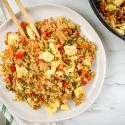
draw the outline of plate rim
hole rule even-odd
[[[99,87],[97,92],[96,93],[96,94],[92,99],[89,104],[90,105],[87,105],[85,109],[81,111],[76,114],[72,114],[72,116],[67,116],[69,117],[55,119],[54,121],[60,121],[70,119],[79,115],[84,112],[92,105],[99,95],[102,89],[103,85],[106,72],[106,56],[104,47],[102,43],[101,39],[96,31],[90,23],[82,16],[76,11],[66,6],[58,4],[48,3],[43,3],[41,4],[40,4],[33,6],[28,7],[25,9],[30,10],[37,8],[35,7],[48,6],[53,6],[68,10],[74,13],[78,16],[80,17],[89,24],[91,28],[95,33],[96,37],[97,36],[102,49],[103,54],[104,60],[103,58],[104,64],[103,69],[103,73],[102,77],[103,76],[100,83],[100,87]],[[15,115],[24,120],[31,122],[36,122],[35,120],[27,118],[26,118],[12,110],[12,108],[6,104],[6,103],[0,95],[0,99],[2,102],[7,108],[7,109]],[[0,26],[0,29],[4,27],[8,22],[12,20],[10,17],[7,21]],[[53,120],[45,121],[44,121],[38,120],[40,121],[36,121],[41,123],[49,122],[53,122]],[[18,11],[20,12],[15,13],[16,17],[17,16],[22,12]]]

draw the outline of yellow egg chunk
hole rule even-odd
[[[66,105],[68,104],[62,104],[61,107],[61,109],[65,111],[69,110],[68,106]]]
[[[76,45],[70,46],[66,45],[68,46],[64,46],[65,53],[70,56],[75,55],[77,52]]]
[[[83,93],[83,87],[78,87],[80,88],[77,88],[74,92],[77,98]]]
[[[16,64],[16,68],[17,76],[18,78],[22,78],[22,77],[27,75],[28,74],[28,70],[24,67],[20,67],[17,65]]]
[[[47,62],[51,62],[54,58],[54,57],[50,52],[47,51],[43,52],[43,53],[39,55],[39,59],[42,59]]]
[[[46,107],[46,111],[50,114],[52,114],[57,111],[57,110],[59,107],[59,102],[57,101],[53,102],[55,103],[50,103],[48,107]]]
[[[17,44],[15,43],[20,41],[18,40],[20,40],[18,35],[15,33],[10,33],[8,36],[8,45],[12,45]]]

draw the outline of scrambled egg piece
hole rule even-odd
[[[59,51],[58,50],[58,46],[56,45],[52,42],[50,42],[49,47],[54,55],[54,56],[59,58],[60,60],[62,56],[61,55]]]
[[[125,1],[123,0],[114,0],[113,3],[114,5],[119,6]]]
[[[83,93],[83,87],[78,87],[74,92],[77,98]]]
[[[125,24],[121,27],[120,28],[120,29],[125,31]]]
[[[54,55],[58,53],[58,47],[56,47],[56,45],[52,42],[50,42],[49,46],[52,51]]]
[[[69,21],[68,24],[69,28],[74,29],[75,29],[76,25],[72,22]]]
[[[30,38],[34,40],[35,40],[35,35],[33,31],[29,25],[26,27],[27,33],[29,37]]]
[[[66,111],[70,109],[68,107],[67,104],[62,104],[61,107],[61,109]]]
[[[64,46],[65,53],[70,56],[74,55],[78,52],[77,51],[76,45],[70,46],[66,45],[68,46]]]
[[[91,61],[91,57],[88,57],[84,59],[83,64],[89,67],[92,65]]]
[[[23,90],[22,86],[18,83],[16,83],[16,87],[17,86],[19,90]]]
[[[52,62],[51,66],[51,70],[54,72],[55,72],[57,67],[59,66],[60,62],[61,61],[56,61]]]
[[[71,66],[72,67],[68,69],[67,72],[74,72],[75,67],[75,63],[72,63]]]
[[[82,65],[83,64],[79,63],[77,65],[78,70],[82,69]]]
[[[15,33],[10,33],[8,36],[8,45],[12,45],[16,44],[16,42],[20,41],[19,36]]]
[[[71,55],[70,60],[77,60],[78,58],[78,56],[72,56]]]
[[[74,72],[75,68],[75,64],[74,61],[71,65],[71,67],[67,69],[66,67],[64,70],[66,75],[70,75],[68,74]]]
[[[124,30],[120,29],[116,29],[117,31],[118,32],[123,35],[125,34]]]
[[[57,67],[59,66],[60,62],[58,61],[56,62],[52,62],[51,67],[51,69],[46,71],[45,74],[46,77],[48,78],[52,77],[50,76],[55,73]]]
[[[35,104],[34,103],[31,98],[27,98],[27,102],[31,107]]]
[[[56,71],[56,75],[59,76],[59,77],[64,75],[63,72],[64,71]]]
[[[111,4],[109,4],[106,6],[106,10],[111,11],[115,11],[117,9],[115,5]]]
[[[54,113],[55,112],[56,112],[59,107],[59,102],[57,101],[53,102],[55,103],[50,103],[48,107],[46,107],[46,111],[50,114]]]
[[[53,73],[51,70],[47,70],[45,73],[45,77],[49,79]]]
[[[27,75],[28,73],[27,69],[24,67],[19,67],[17,64],[16,67],[17,77],[20,78]]]
[[[47,62],[51,62],[54,58],[54,57],[50,52],[47,51],[43,52],[43,53],[39,55],[39,59],[42,59]]]
[[[119,28],[121,29],[116,29],[120,34],[124,35],[125,33],[125,23],[124,25]]]

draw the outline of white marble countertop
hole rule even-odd
[[[89,110],[82,114],[72,119],[61,122],[62,125],[90,125],[118,125],[125,125],[125,74],[125,46],[125,41],[121,40],[108,31],[100,22],[95,15],[90,6],[88,0],[22,0],[22,1],[26,7],[27,7],[43,3],[45,2],[62,4],[75,10],[79,13],[92,25],[99,35],[102,40],[103,43],[106,51],[107,61],[107,71],[102,91],[96,101],[89,109]],[[14,9],[15,13],[18,9],[15,4],[13,0],[8,0],[11,4]]]

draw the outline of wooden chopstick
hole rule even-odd
[[[31,18],[28,14],[24,7],[23,6],[23,5],[20,0],[15,0],[16,2],[16,3],[20,9],[20,10],[22,13],[24,17],[25,17],[29,24],[32,29],[37,37],[38,38],[40,38],[40,36]]]
[[[26,36],[21,26],[20,25],[20,24],[17,19],[13,11],[7,1],[8,0],[2,0],[3,3],[11,17],[13,21],[16,25],[17,28],[22,35],[26,37]]]

